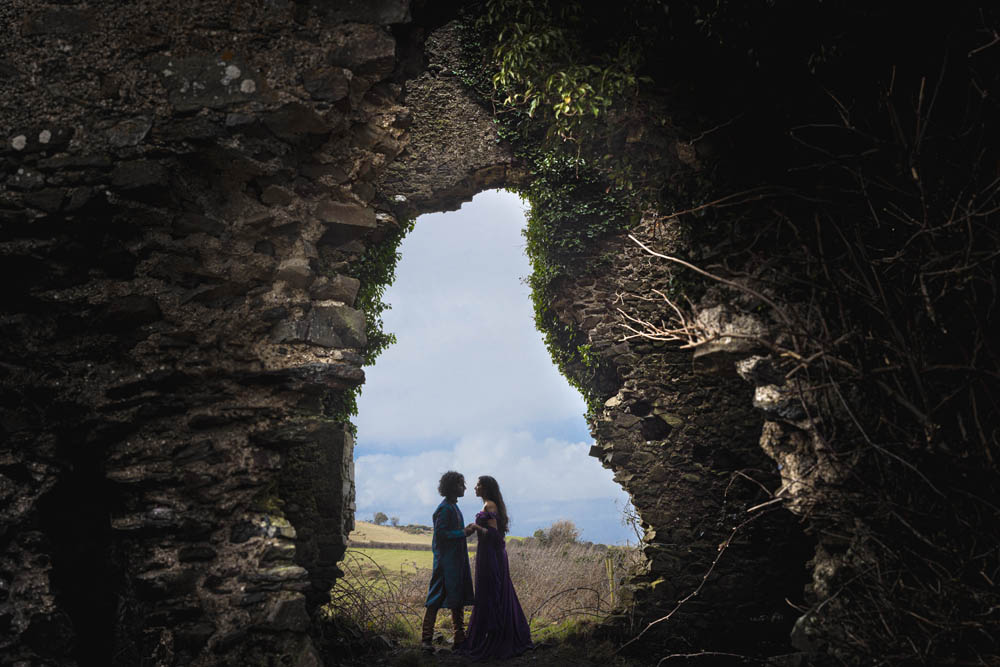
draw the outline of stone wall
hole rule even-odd
[[[606,370],[597,385],[606,397],[603,410],[590,422],[596,444],[591,451],[630,494],[645,528],[644,552],[649,561],[649,572],[632,583],[634,607],[619,623],[626,637],[634,636],[649,624],[670,614],[669,621],[660,622],[634,649],[639,655],[707,649],[754,655],[784,652],[796,613],[784,600],[800,601],[808,575],[804,564],[811,554],[810,542],[787,510],[747,512],[768,500],[780,482],[774,466],[758,445],[763,418],[753,405],[753,387],[738,376],[729,351],[720,348],[697,359],[677,342],[659,342],[636,338],[628,340],[622,311],[643,320],[661,321],[665,304],[654,291],[672,293],[699,288],[669,265],[650,256],[625,235],[603,242],[588,276],[559,286],[562,297],[552,304],[564,324],[579,328]],[[629,233],[664,252],[694,252],[675,231],[645,223]],[[696,593],[679,607],[676,602]]]
[[[310,617],[333,581],[353,519],[353,442],[342,416],[343,395],[364,380],[365,315],[354,308],[359,283],[350,273],[367,246],[398,225],[392,214],[373,205],[377,173],[400,152],[409,114],[402,105],[397,39],[390,27],[410,20],[408,2],[342,3],[236,2],[43,3],[15,0],[0,7],[4,25],[0,71],[3,141],[0,153],[0,262],[7,287],[0,326],[3,330],[0,579],[0,648],[6,664],[264,664],[280,654],[296,665],[320,664],[308,632]]]
[[[421,23],[404,0],[327,3],[272,0],[106,3],[12,1],[0,6],[0,19],[13,28],[1,35],[0,262],[3,274],[0,452],[0,648],[6,660],[28,664],[271,664],[316,665],[323,661],[309,635],[310,620],[327,594],[353,522],[352,438],[344,419],[345,395],[362,382],[367,325],[357,306],[359,260],[407,215],[452,207],[479,191],[523,178],[508,149],[496,142],[491,119],[448,70],[454,39],[443,31],[423,42],[438,20]],[[634,632],[698,586],[731,530],[778,480],[756,443],[762,420],[750,410],[750,388],[732,375],[696,371],[687,353],[670,347],[620,341],[616,297],[661,286],[671,279],[620,237],[608,242],[613,260],[592,278],[566,285],[555,311],[590,335],[594,348],[616,371],[605,379],[606,409],[594,424],[598,456],[632,494],[648,528],[650,574],[637,583]],[[782,642],[791,622],[782,598],[800,593],[804,544],[788,515],[773,513],[754,522],[729,546],[699,595],[666,625],[665,647],[736,648]]]

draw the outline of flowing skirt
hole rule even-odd
[[[529,625],[518,599],[509,574],[509,564],[503,537],[492,527],[487,534],[480,537],[476,555],[475,588],[475,605],[472,612],[466,640],[460,648],[475,660],[504,659],[518,655],[533,647],[531,640]]]

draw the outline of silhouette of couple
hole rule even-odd
[[[455,633],[454,650],[467,654],[475,660],[488,659],[504,659],[518,655],[533,647],[529,627],[510,578],[505,542],[509,522],[506,508],[496,480],[489,476],[480,476],[474,490],[484,502],[483,510],[476,514],[475,522],[466,525],[457,503],[458,498],[464,496],[466,488],[464,475],[450,470],[441,477],[438,490],[444,498],[433,514],[433,571],[425,604],[426,610],[422,627],[422,645],[430,650],[438,610],[443,606],[451,611]],[[471,575],[466,538],[474,532],[478,534],[475,587]],[[464,631],[464,606],[474,605],[467,635]]]

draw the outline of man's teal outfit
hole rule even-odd
[[[464,520],[457,503],[451,503],[446,499],[439,504],[433,515],[433,535],[432,539],[433,569],[425,606],[436,608],[460,609],[467,605],[472,605],[474,600],[473,587],[466,536],[464,530]]]

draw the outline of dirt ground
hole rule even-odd
[[[361,662],[355,663],[383,667],[456,667],[474,664],[487,666],[522,667],[550,667],[570,665],[584,667],[640,667],[645,664],[613,655],[613,650],[605,645],[575,645],[568,643],[557,644],[541,644],[534,649],[512,659],[474,663],[466,656],[453,653],[449,645],[436,646],[433,654],[414,648],[397,648],[380,655],[369,655]]]

